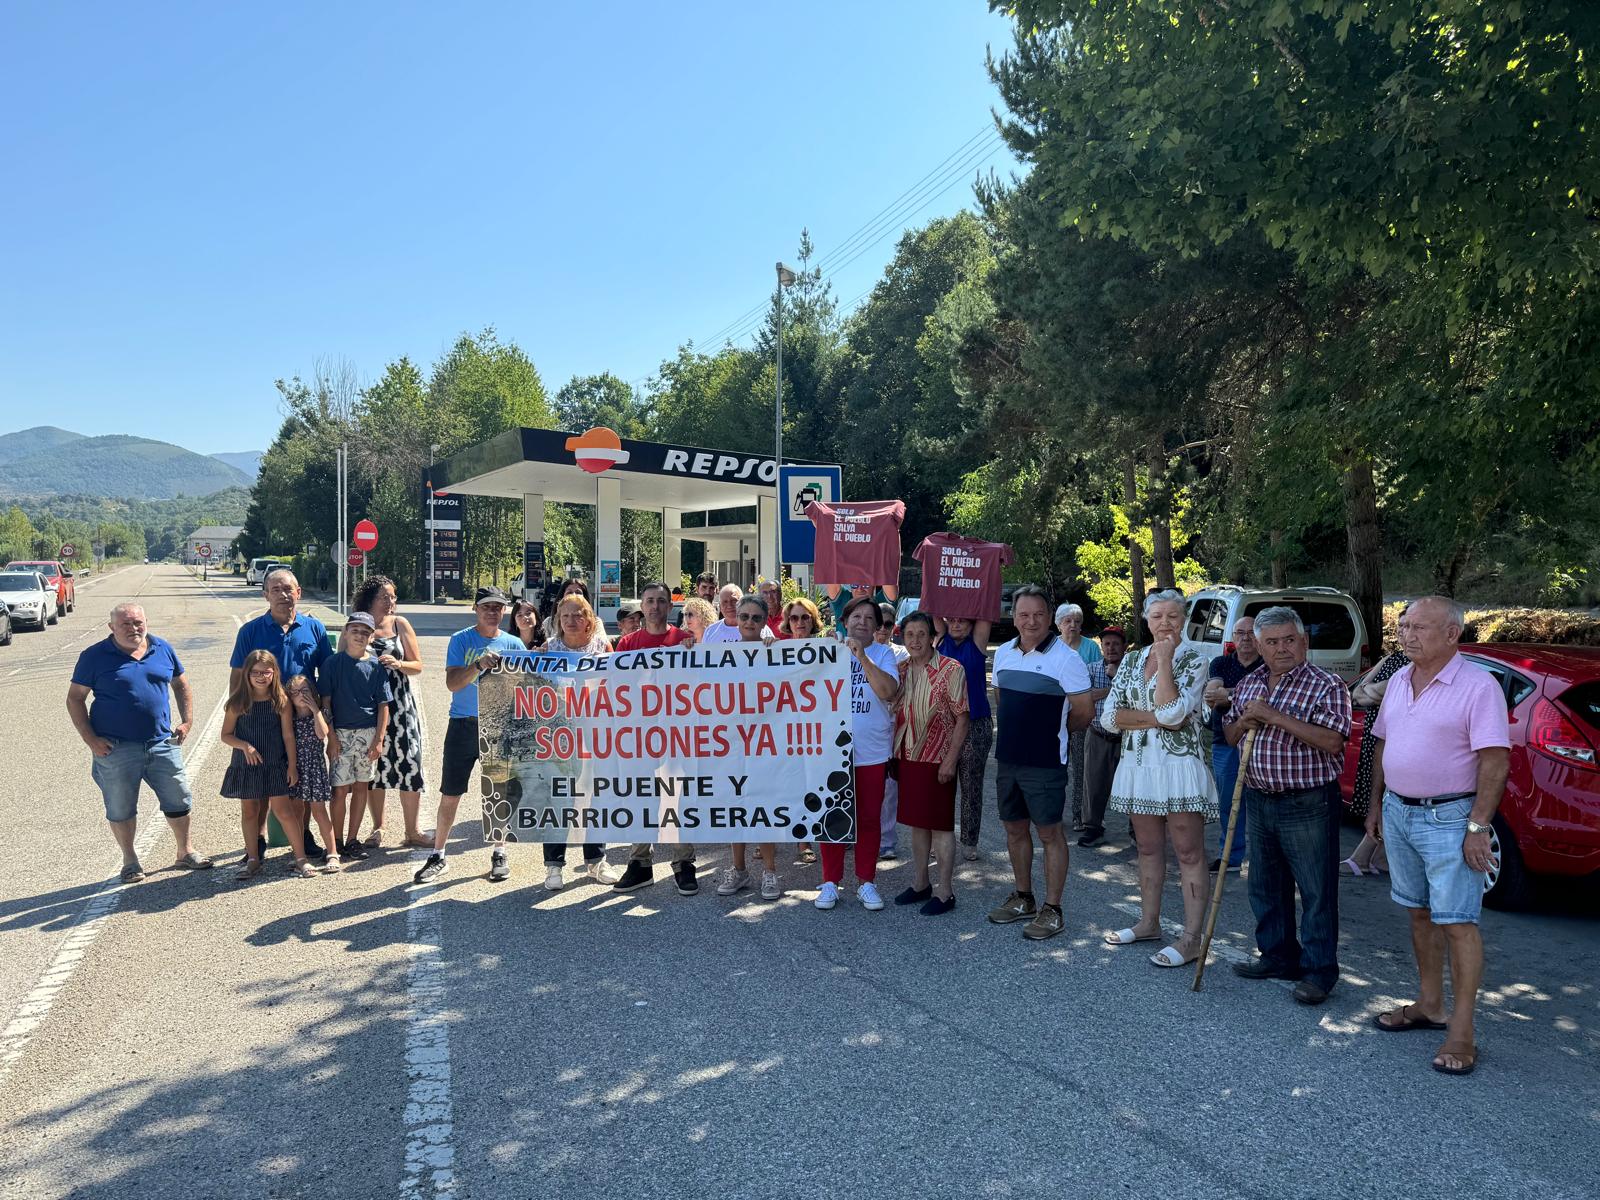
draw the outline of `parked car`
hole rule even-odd
[[[1262,589],[1223,585],[1204,589],[1187,598],[1188,618],[1183,637],[1197,645],[1209,660],[1234,649],[1230,636],[1235,622],[1242,616],[1254,617],[1267,607],[1284,606],[1293,609],[1300,617],[1310,638],[1309,661],[1337,674],[1350,684],[1370,665],[1370,647],[1360,610],[1351,596],[1330,587],[1309,587],[1294,589]]]
[[[33,561],[15,560],[6,565],[6,570],[14,569],[31,570],[43,576],[57,596],[57,616],[64,615],[75,609],[75,585],[73,572],[58,560],[37,560]]]
[[[8,605],[0,599],[0,646],[7,646],[11,644],[13,633],[13,625]]]
[[[8,568],[0,572],[0,601],[6,605],[13,622],[26,623],[41,630],[58,622],[58,593],[39,571]]]
[[[247,584],[259,587],[265,582],[266,575],[272,570],[281,567],[286,567],[290,565],[274,557],[259,557],[252,559],[245,577]]]
[[[1507,699],[1511,743],[1508,780],[1494,826],[1500,870],[1484,900],[1495,908],[1518,908],[1530,902],[1537,876],[1585,876],[1600,873],[1600,648],[1508,643],[1482,643],[1462,646],[1462,657],[1494,675]],[[1360,710],[1347,747],[1341,785],[1347,805],[1351,799],[1363,728]]]

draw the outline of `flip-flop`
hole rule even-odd
[[[1127,928],[1122,930],[1106,934],[1104,940],[1107,945],[1122,946],[1151,941],[1159,941],[1162,936],[1158,933],[1137,936],[1132,928]]]
[[[210,869],[215,865],[210,858],[192,851],[175,862],[175,867],[184,870],[203,870]]]
[[[1445,1030],[1448,1024],[1420,1016],[1407,1016],[1408,1012],[1414,1008],[1414,1004],[1404,1004],[1398,1009],[1385,1011],[1374,1016],[1374,1024],[1383,1032],[1403,1032],[1415,1030]],[[1399,1013],[1399,1021],[1387,1022],[1382,1018]]]
[[[1198,953],[1188,958],[1183,957],[1182,953],[1173,945],[1168,945],[1150,957],[1150,961],[1156,966],[1169,969],[1182,967],[1194,962],[1198,957]]]
[[[1436,1072],[1449,1075],[1469,1075],[1475,1070],[1478,1054],[1476,1046],[1469,1050],[1452,1050],[1444,1047],[1435,1055],[1431,1065]],[[1450,1066],[1439,1062],[1446,1055],[1463,1061],[1461,1066]]]
[[[120,882],[129,883],[141,881],[146,877],[141,864],[137,861],[123,865],[120,872]]]

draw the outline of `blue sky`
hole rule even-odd
[[[347,357],[366,381],[403,353],[425,367],[460,333],[491,325],[529,352],[552,392],[573,374],[611,370],[630,380],[647,375],[685,339],[705,340],[770,293],[774,261],[791,258],[803,225],[823,257],[964,144],[980,159],[893,232],[970,204],[974,169],[1012,170],[1009,154],[984,150],[995,95],[984,69],[985,47],[1006,48],[1010,27],[980,0],[881,0],[784,5],[716,3],[506,4],[61,5],[16,2],[0,15],[0,155],[8,177],[0,201],[0,432],[49,423],[88,434],[138,433],[208,452],[265,448],[281,422],[272,380],[311,371],[318,357]],[[893,250],[892,234],[851,261],[836,253],[835,295],[850,302],[869,288]]]

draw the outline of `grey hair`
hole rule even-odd
[[[1055,619],[1057,623],[1069,616],[1077,616],[1081,621],[1084,616],[1083,609],[1077,604],[1068,602],[1058,606],[1055,613]]]
[[[1164,603],[1175,603],[1181,608],[1185,608],[1185,598],[1182,592],[1175,589],[1165,589],[1148,594],[1143,601],[1142,614],[1147,620],[1156,605]]]
[[[262,580],[262,589],[265,593],[271,579],[278,574],[288,573],[295,582],[296,586],[299,586],[299,581],[292,568],[285,566],[278,566],[268,570]]]
[[[1277,626],[1292,625],[1300,635],[1304,635],[1305,629],[1301,616],[1293,609],[1286,606],[1274,606],[1265,609],[1255,615],[1255,628],[1258,633],[1267,628]]]
[[[117,604],[109,611],[109,620],[115,621],[120,613],[129,612],[136,610],[143,614],[144,610],[142,605],[133,601],[125,601]]]
[[[1411,601],[1406,607],[1406,613],[1416,605],[1423,602],[1429,602],[1438,606],[1443,610],[1447,623],[1455,625],[1459,629],[1465,629],[1465,608],[1460,602],[1450,597],[1435,595],[1430,595]]]
[[[719,601],[722,596],[731,594],[736,600],[736,602],[742,602],[744,595],[743,590],[736,584],[730,582],[721,586],[718,593]]]

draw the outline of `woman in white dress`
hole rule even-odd
[[[1178,860],[1184,907],[1184,936],[1150,957],[1160,967],[1180,967],[1198,958],[1207,896],[1204,826],[1219,815],[1215,785],[1207,759],[1203,691],[1209,674],[1207,661],[1197,648],[1181,641],[1186,614],[1182,594],[1171,589],[1148,595],[1143,610],[1153,644],[1125,660],[1115,677],[1104,707],[1103,726],[1109,732],[1121,734],[1121,757],[1112,786],[1110,808],[1128,814],[1137,840],[1141,917],[1133,927],[1105,935],[1107,943],[1118,946],[1162,939],[1160,912],[1166,872],[1166,842],[1169,835]]]

